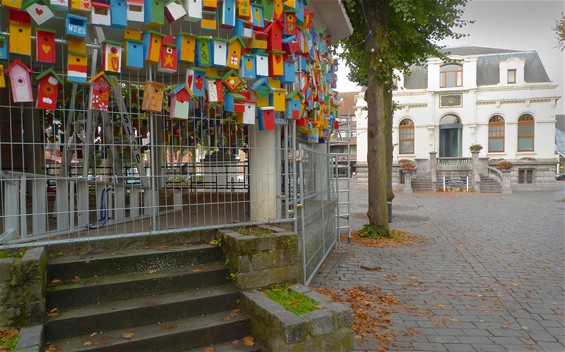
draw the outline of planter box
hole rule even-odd
[[[268,226],[259,226],[259,228],[271,230],[271,234],[253,235],[243,235],[231,229],[218,230],[217,239],[221,241],[224,254],[230,271],[234,276],[236,286],[243,289],[261,288],[284,283],[292,284],[301,281],[301,267],[300,254],[297,234],[278,227]]]
[[[352,310],[345,305],[334,302],[330,299],[313,291],[301,284],[290,286],[295,291],[302,293],[320,303],[321,309],[298,316],[288,311],[280,305],[256,290],[243,293],[241,304],[243,309],[251,317],[251,333],[265,345],[264,351],[274,351],[278,352],[285,351],[353,351],[353,334],[352,330],[353,318]]]

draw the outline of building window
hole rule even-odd
[[[400,122],[399,127],[399,154],[414,154],[414,125],[411,119],[405,119]]]
[[[534,151],[534,117],[530,114],[525,114],[520,116],[518,120],[518,151]]]
[[[504,119],[501,115],[496,115],[491,117],[489,122],[488,152],[504,152],[505,124]]]
[[[462,87],[462,80],[463,70],[461,65],[455,64],[449,64],[441,66],[440,71],[440,87],[444,88],[447,87]]]
[[[515,69],[509,69],[507,72],[507,83],[510,84],[515,84],[516,82],[516,76],[517,70]]]
[[[533,182],[533,174],[534,170],[532,169],[519,169],[518,172],[518,183],[521,184],[532,184]]]

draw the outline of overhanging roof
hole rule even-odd
[[[335,43],[349,36],[353,33],[353,28],[340,0],[310,0],[308,3],[309,8],[314,12],[314,22],[319,26],[326,30],[331,36],[331,42]]]

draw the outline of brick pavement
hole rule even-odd
[[[462,193],[397,194],[393,204],[392,228],[422,235],[424,242],[410,247],[377,249],[344,243],[329,258],[312,281],[311,286],[339,290],[352,286],[378,287],[387,292],[391,292],[406,306],[415,309],[394,313],[391,325],[397,336],[390,346],[390,351],[543,351],[554,352],[565,351],[564,292],[564,279],[565,247],[564,238],[565,182],[556,182],[555,192],[526,192],[509,195]],[[366,186],[352,182],[352,227],[359,230],[366,221]],[[376,340],[356,347],[357,351],[371,351],[377,348]],[[359,266],[380,267],[381,271],[366,271]],[[414,328],[415,335],[401,333]]]

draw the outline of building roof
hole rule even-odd
[[[493,48],[477,47],[468,46],[470,47],[462,47],[446,48],[441,51],[449,55],[466,56],[477,56],[477,75],[476,80],[477,86],[488,85],[494,85],[499,83],[499,63],[512,57],[516,57],[524,60],[525,64],[524,69],[524,80],[528,83],[534,83],[551,82],[540,58],[536,51],[525,51]],[[423,89],[427,88],[427,67],[418,66],[411,69],[410,75],[405,75],[404,87],[407,89]]]
[[[354,115],[356,102],[355,96],[359,95],[360,92],[346,92],[342,93],[340,92],[337,97],[339,106],[338,109],[338,115],[341,116]]]

